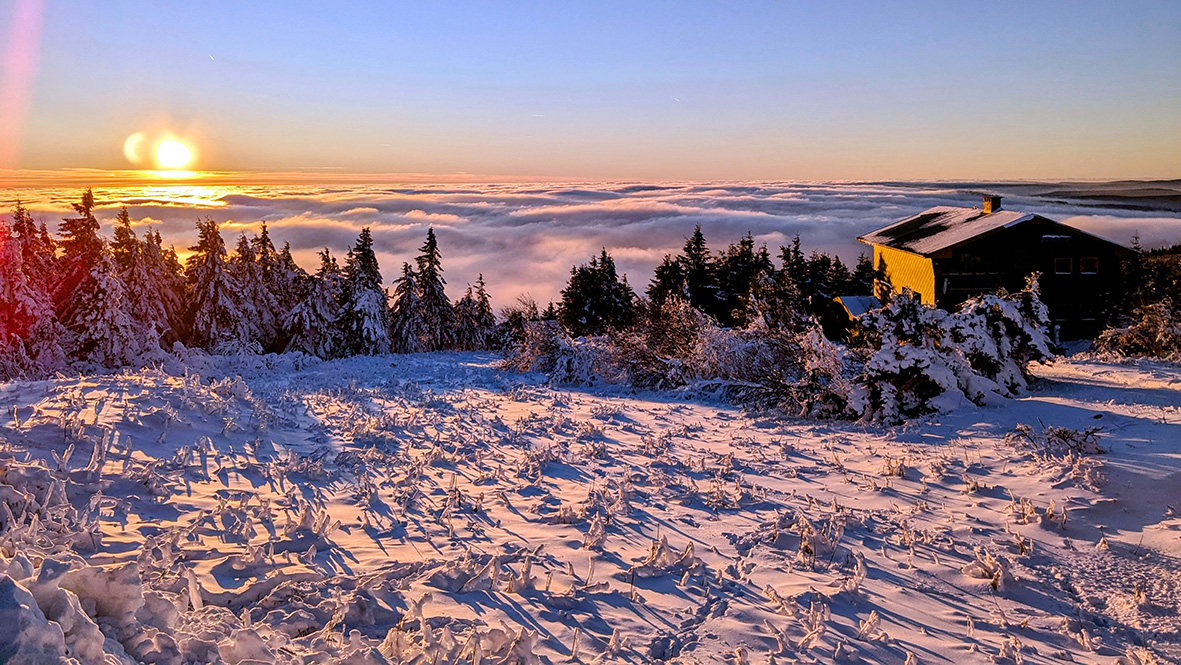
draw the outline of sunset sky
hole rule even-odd
[[[416,2],[412,3],[170,2],[0,0],[0,169],[136,168],[123,153],[127,138],[142,131],[146,146],[173,136],[193,150],[189,168],[205,170],[455,174],[621,179],[1154,178],[1181,177],[1181,2],[644,2]]]

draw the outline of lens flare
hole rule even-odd
[[[144,132],[135,132],[126,138],[123,148],[124,154],[127,160],[134,165],[138,165],[143,162],[142,145],[146,138]]]
[[[171,169],[182,168],[191,160],[191,153],[188,147],[177,141],[169,139],[162,142],[158,145],[156,153],[157,162],[161,168]]]

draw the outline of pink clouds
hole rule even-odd
[[[856,236],[934,205],[978,205],[981,190],[1005,193],[1005,207],[1039,212],[1125,243],[1138,228],[1147,244],[1181,240],[1181,223],[1175,213],[1145,213],[1121,209],[1119,201],[1098,209],[1093,202],[1048,200],[1026,190],[1032,185],[887,183],[786,183],[638,184],[613,183],[373,185],[340,186],[282,185],[95,188],[101,218],[112,219],[120,202],[127,202],[133,218],[156,226],[179,250],[194,242],[194,221],[207,216],[221,222],[228,241],[242,231],[255,232],[265,220],[276,243],[290,242],[297,260],[307,267],[316,266],[315,252],[324,246],[342,256],[365,225],[371,228],[385,277],[392,279],[399,265],[415,256],[429,226],[434,226],[442,248],[450,295],[455,296],[482,272],[498,305],[504,305],[525,291],[543,302],[558,296],[572,265],[584,262],[602,247],[607,247],[637,290],[643,291],[663,254],[677,251],[698,224],[715,250],[749,232],[774,253],[798,232],[806,248],[834,252],[850,263],[866,248],[855,241]],[[55,226],[79,192],[75,189],[21,190],[21,196],[39,218]]]

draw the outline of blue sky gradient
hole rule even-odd
[[[512,176],[663,179],[1100,178],[1181,176],[1181,2],[1160,2],[474,2],[425,3],[157,2],[46,2],[38,68],[20,133],[20,168],[128,168],[121,144],[132,132],[172,132],[194,145],[201,169],[405,173],[479,173]],[[11,34],[15,2],[0,1],[0,37]]]

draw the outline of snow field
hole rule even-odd
[[[981,409],[968,404],[938,419],[891,430],[840,423],[782,421],[675,394],[550,386],[539,376],[500,371],[493,355],[447,353],[317,362],[294,356],[189,358],[189,370],[4,383],[0,483],[0,622],[18,629],[0,636],[0,658],[10,662],[443,663],[625,662],[1170,662],[1181,657],[1181,459],[1178,454],[1180,368],[1166,365],[1062,361],[1036,370],[1043,379],[1029,396]],[[1048,427],[1102,429],[1093,439],[1103,455]]]

